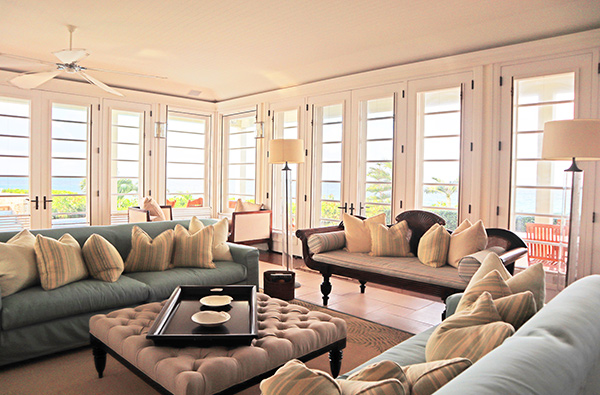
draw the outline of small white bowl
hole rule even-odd
[[[233,300],[234,299],[230,296],[226,295],[209,295],[211,296],[207,296],[200,299],[200,303],[205,306],[212,307],[220,307],[229,305]]]
[[[194,322],[202,326],[213,327],[221,325],[225,323],[230,320],[231,316],[226,312],[206,311],[201,311],[194,314],[191,318]]]

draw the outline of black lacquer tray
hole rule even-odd
[[[146,337],[154,341],[157,346],[172,346],[176,347],[193,346],[205,347],[210,346],[232,346],[249,345],[257,336],[256,287],[252,285],[232,285],[230,286],[180,286],[176,288],[153,323]],[[192,321],[191,316],[200,310],[226,311],[232,318],[222,325],[214,327],[204,327]],[[229,305],[221,307],[203,307],[199,300],[208,295],[229,295],[234,299]]]

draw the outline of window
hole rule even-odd
[[[358,214],[369,217],[382,213],[386,213],[386,223],[392,223],[391,213],[392,209],[392,191],[394,147],[394,96],[386,98],[374,99],[361,102],[360,115],[362,136],[362,159],[360,165],[362,169],[361,183],[359,183],[362,197],[359,202]],[[362,202],[366,211],[363,212]]]
[[[0,231],[18,230],[31,227],[30,206],[29,200],[30,194],[30,160],[29,156],[30,148],[30,101],[5,97],[0,97]]]
[[[167,122],[166,145],[166,202],[175,208],[194,207],[202,207],[208,205],[207,198],[205,191],[206,175],[207,135],[211,117],[199,116],[169,111]]]
[[[137,206],[139,198],[144,192],[143,155],[144,143],[144,113],[140,112],[111,109],[111,139],[112,143],[111,160],[111,223],[127,222],[127,207]]]
[[[451,88],[417,93],[417,146],[418,176],[416,188],[417,199],[417,207],[435,212],[446,220],[448,229],[455,229],[458,225],[459,190],[460,180],[461,126],[461,86]]]
[[[51,117],[51,190],[52,198],[51,227],[84,225],[89,224],[88,189],[88,176],[89,172],[88,157],[89,149],[88,145],[89,131],[89,107],[66,104],[53,103]]]
[[[343,117],[344,105],[340,103],[321,106],[315,106],[314,115],[316,122],[314,133],[315,159],[314,173],[315,179],[313,218],[315,226],[325,226],[336,225],[340,222],[341,214],[340,207],[342,203],[342,176],[343,138],[344,122]]]
[[[248,113],[223,117],[224,127],[224,146],[225,146],[223,194],[225,209],[234,209],[236,199],[241,199],[244,201],[255,202],[256,198],[256,132],[254,111],[249,116]]]

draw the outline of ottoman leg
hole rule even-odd
[[[103,373],[106,365],[107,353],[98,343],[92,342],[92,349],[94,360],[95,367],[98,373],[99,378],[103,378]]]
[[[323,273],[323,281],[320,287],[322,293],[323,305],[323,306],[327,306],[329,295],[332,289],[332,285],[330,281],[330,275],[328,274]]]
[[[330,368],[332,375],[334,378],[338,376],[340,372],[341,368],[343,353],[344,352],[340,349],[337,349],[337,348],[330,351],[329,352]]]

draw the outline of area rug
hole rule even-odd
[[[124,394],[131,395],[153,394],[158,393],[126,368],[108,355],[104,378],[98,379],[94,366],[91,348],[86,347],[18,364],[0,368],[0,394],[5,395],[40,394],[53,395],[77,395],[81,394],[116,395]],[[291,303],[299,304],[313,310],[317,310],[345,320],[348,328],[347,345],[343,352],[342,373],[346,372],[374,357],[383,351],[409,338],[412,334],[393,328],[332,310],[303,301],[295,300]],[[308,362],[307,366],[329,372],[328,354],[325,354]],[[261,394],[257,385],[239,393],[245,395]]]

